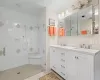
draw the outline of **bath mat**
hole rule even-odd
[[[40,78],[39,80],[64,80],[59,76],[58,78],[58,75],[56,73],[52,72],[50,72],[50,73]]]

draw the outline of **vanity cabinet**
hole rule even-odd
[[[66,55],[65,51],[60,50],[56,48],[50,48],[50,68],[54,70],[55,72],[59,73],[59,75],[63,77],[65,80],[66,78],[66,70],[65,72],[66,66],[66,61],[65,63],[66,60],[65,53]]]
[[[92,75],[91,70],[93,73],[93,61],[92,63],[93,59],[93,56],[83,55],[77,52],[74,52],[70,51],[68,55],[67,53],[66,60],[66,64],[67,68],[66,69],[68,77],[67,80],[91,80],[94,78],[91,79]]]
[[[100,65],[99,60],[100,62],[100,55],[99,53],[95,55],[92,55],[85,52],[75,50],[60,48],[54,47],[50,47],[50,63],[51,67],[50,65],[51,69],[52,69],[56,72],[62,77],[66,80],[99,80],[100,78]],[[53,53],[52,50],[56,51]],[[96,57],[99,57],[99,58],[96,59]]]

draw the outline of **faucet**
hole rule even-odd
[[[86,48],[86,45],[84,44],[80,44],[80,48]]]
[[[92,47],[92,45],[88,45],[88,49],[91,49]]]
[[[88,45],[84,44],[80,44],[80,48],[91,49],[92,45],[90,44]]]

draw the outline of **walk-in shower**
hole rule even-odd
[[[45,15],[46,11],[44,7],[39,5],[35,3],[31,3],[30,1],[26,0],[1,0],[0,3],[0,80],[15,80],[14,78],[19,76],[23,76],[20,78],[26,78],[43,71],[45,70],[46,62],[45,54],[46,52],[46,30],[45,25],[46,27]],[[10,75],[15,76],[11,78]],[[18,77],[17,80],[20,80]],[[9,77],[5,77],[5,75],[7,76]]]

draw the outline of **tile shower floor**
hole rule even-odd
[[[28,80],[32,80],[30,79],[35,77],[36,78],[37,78],[38,75],[38,77],[42,75],[43,75],[43,71],[42,73],[43,69],[41,66],[37,65],[33,65],[27,64],[29,65],[24,65],[19,67],[7,70],[0,72],[0,80],[26,80],[24,79]],[[33,79],[36,80],[37,80],[37,79]],[[32,76],[34,77],[31,77]]]

